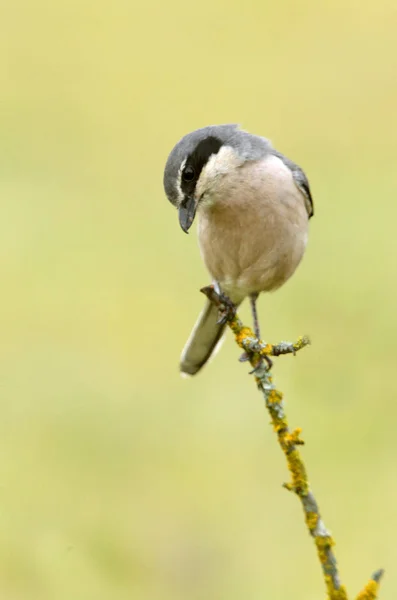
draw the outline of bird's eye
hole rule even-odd
[[[192,182],[195,176],[195,171],[193,167],[189,165],[188,166],[187,165],[183,171],[182,176],[182,177],[185,182]]]

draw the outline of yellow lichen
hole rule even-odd
[[[357,597],[357,600],[375,600],[377,596],[377,594],[379,587],[379,583],[373,580],[370,580],[362,591]]]
[[[324,552],[336,544],[331,536],[315,536],[315,542],[319,552]]]
[[[298,451],[295,449],[288,453],[287,457],[288,467],[291,473],[292,477],[292,483],[294,488],[299,495],[307,495],[308,491],[308,483],[306,471]]]
[[[281,420],[279,420],[273,419],[273,427],[274,431],[278,434],[285,430],[285,425],[283,421]]]
[[[332,578],[329,576],[324,576],[329,578],[331,580],[331,584],[327,586],[328,596],[328,600],[348,600],[347,592],[345,587],[341,586],[339,589],[335,589],[332,583]]]
[[[300,438],[301,430],[302,429],[298,428],[296,429],[290,433],[286,433],[284,437],[284,441],[286,445],[290,448],[291,448],[296,445],[303,445],[304,441]]]
[[[241,327],[243,328],[239,328],[239,331],[235,333],[236,340],[239,346],[242,347],[244,346],[244,342],[247,338],[251,338],[255,337],[251,329],[247,327]]]
[[[305,515],[306,523],[310,531],[313,533],[317,526],[318,521],[319,517],[318,513],[312,512],[306,512]]]
[[[296,444],[301,444],[305,443],[301,440],[300,436],[302,432],[302,429],[298,427],[299,428],[294,429],[291,435],[291,436],[294,440]]]
[[[277,390],[273,389],[272,389],[268,395],[268,401],[271,403],[279,403],[281,402],[283,397],[282,393]]]
[[[332,577],[326,574],[324,576],[327,592],[327,600],[348,600],[346,588],[342,585],[339,589],[335,589]]]
[[[302,336],[298,338],[298,339],[293,345],[294,350],[297,351],[298,351],[308,345],[310,342],[309,338],[306,336]]]
[[[273,345],[268,343],[266,346],[261,349],[260,354],[263,356],[268,356],[272,354],[273,352]]]
[[[344,585],[341,585],[339,589],[334,588],[334,583],[331,575],[324,575],[325,585],[327,589],[327,600],[348,600],[347,595],[346,589]]]

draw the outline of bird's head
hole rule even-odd
[[[180,226],[187,233],[193,222],[197,211],[203,202],[215,200],[213,192],[219,179],[246,161],[258,158],[263,153],[265,140],[252,135],[239,129],[236,124],[210,126],[196,130],[186,135],[175,145],[168,158],[164,173],[164,188],[169,201],[178,209]]]

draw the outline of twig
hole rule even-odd
[[[282,354],[295,353],[309,344],[309,340],[306,336],[299,338],[296,343],[285,342],[275,345],[267,344],[256,338],[252,330],[244,326],[234,310],[221,294],[217,293],[213,286],[208,286],[201,290],[218,308],[234,334],[237,344],[247,353],[250,363],[254,368],[255,380],[264,397],[279,444],[286,458],[291,477],[291,482],[283,484],[286,489],[295,493],[301,501],[305,517],[305,521],[310,534],[314,540],[322,569],[326,588],[328,600],[348,600],[346,589],[341,583],[333,547],[335,543],[330,533],[322,520],[317,502],[309,484],[307,472],[300,453],[298,447],[304,443],[300,436],[302,430],[298,428],[291,431],[288,424],[282,393],[276,389],[269,367],[260,357],[267,356],[278,356]],[[373,576],[355,600],[376,600],[380,581],[384,570],[378,570]]]

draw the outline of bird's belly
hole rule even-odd
[[[218,281],[223,290],[235,301],[240,301],[250,293],[275,290],[283,284],[292,275],[303,256],[307,239],[307,215],[303,214],[304,220],[295,215],[292,220],[283,213],[268,214],[266,219],[255,218],[255,212],[229,210],[227,214],[221,211],[213,210],[201,215],[199,226],[199,242],[202,255],[207,268],[214,280]]]

